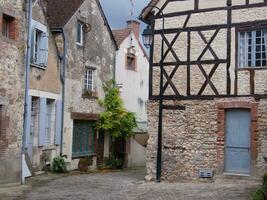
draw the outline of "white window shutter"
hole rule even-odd
[[[55,128],[55,143],[56,145],[60,145],[61,141],[61,131],[62,115],[62,102],[61,100],[57,100],[56,103],[56,113]]]
[[[39,114],[39,146],[44,146],[45,142],[45,132],[46,116],[46,98],[41,97],[40,100],[40,105],[39,109],[40,107]]]
[[[43,32],[41,35],[40,42],[40,46],[38,60],[38,64],[40,64],[46,66],[47,66],[48,62],[47,59],[48,61],[48,34]]]

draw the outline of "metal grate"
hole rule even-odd
[[[214,174],[213,175],[213,170],[209,169],[200,169],[199,172],[199,177],[202,178],[212,178]]]

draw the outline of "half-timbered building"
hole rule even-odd
[[[267,2],[263,0],[187,0],[183,1],[173,0],[152,0],[141,14],[141,19],[152,26],[153,42],[150,49],[151,53],[150,64],[150,87],[148,108],[149,138],[147,149],[147,166],[148,172],[147,179],[154,179],[156,174],[166,180],[177,180],[181,178],[192,178],[216,176],[228,174],[251,176],[256,177],[262,174],[265,163],[264,159],[267,153],[267,66],[266,62],[267,52]],[[157,147],[162,149],[157,155]]]

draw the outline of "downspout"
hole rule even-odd
[[[63,40],[63,55],[60,55],[60,58],[63,59],[62,72],[60,74],[60,78],[62,85],[62,100],[61,117],[61,132],[60,149],[60,156],[64,156],[63,153],[63,144],[64,126],[64,114],[65,96],[65,80],[66,66],[66,62],[67,46],[66,37],[65,33],[64,28],[54,28],[53,27],[52,32],[58,32],[62,34]]]
[[[32,23],[31,25],[32,15],[32,0],[27,0],[28,5],[27,12],[28,25],[27,42],[27,51],[25,59],[25,84],[24,111],[23,130],[22,150],[21,153],[22,153],[21,162],[22,174],[21,179],[21,183],[24,184],[25,184],[25,179],[23,169],[23,163],[25,159],[25,154],[27,131],[28,115],[29,113],[27,112],[28,108],[29,96],[29,83],[30,67],[31,47],[31,29]]]

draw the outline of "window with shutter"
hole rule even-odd
[[[48,38],[47,27],[38,22],[34,20],[32,22],[32,52],[31,59],[32,63],[34,66],[38,66],[43,68],[47,67],[48,53]]]
[[[72,152],[72,156],[73,158],[78,157],[89,156],[94,154],[94,137],[95,139],[94,131],[95,133],[94,127],[94,123],[90,121],[82,120],[74,120],[73,137]]]

